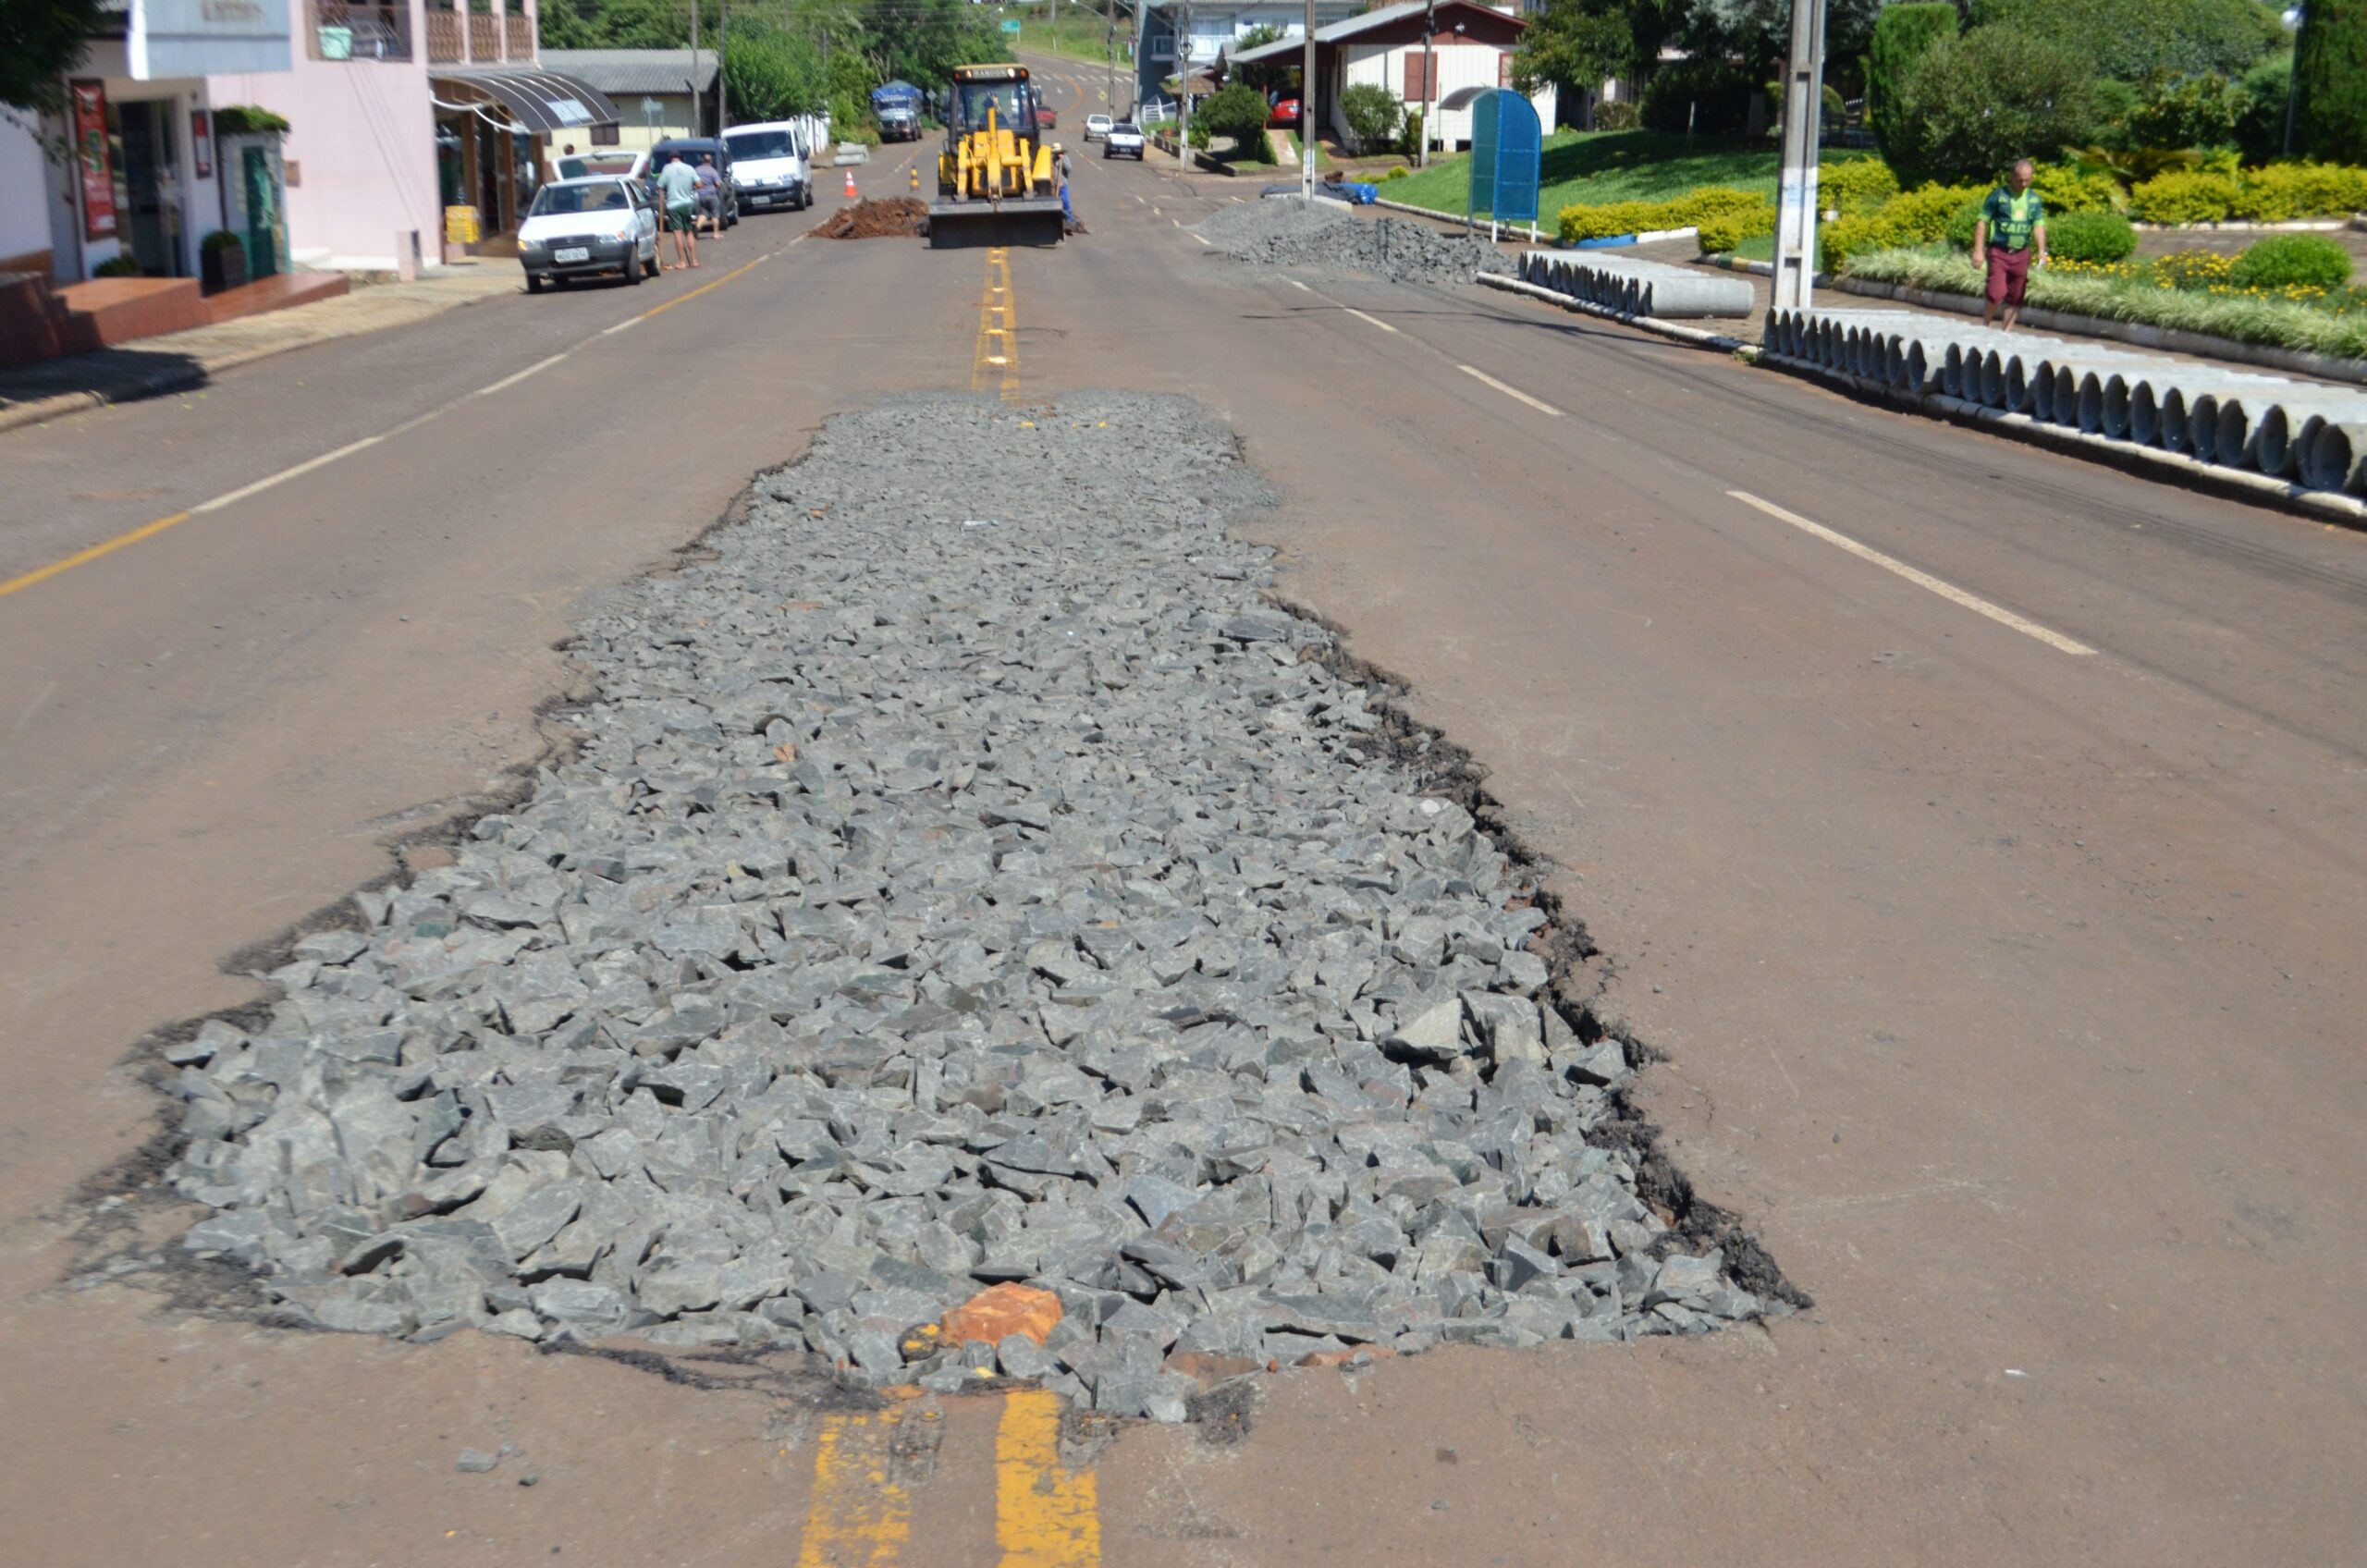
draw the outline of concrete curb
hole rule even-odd
[[[2116,467],[2142,478],[2171,482],[2254,503],[2275,506],[2313,519],[2367,532],[2367,500],[2334,492],[2312,490],[2265,475],[2207,463],[2182,455],[2040,422],[2023,414],[2008,413],[1938,394],[1908,395],[1882,383],[1838,374],[1731,337],[1655,319],[1627,316],[1513,278],[1482,274],[1478,281],[1487,287],[1547,301],[1574,312],[1612,320],[1695,348],[1732,354],[1748,362],[1841,387],[1898,408]]]
[[[2019,319],[2031,325],[2087,337],[2102,337],[2213,360],[2262,366],[2330,381],[2367,384],[2367,361],[2338,360],[2316,354],[2240,343],[2202,334],[2066,312],[2032,305],[2024,307]],[[1881,298],[1968,316],[1981,315],[1984,302],[1978,297],[1845,276],[1829,285],[1843,291],[1872,298]]]
[[[1572,312],[1607,319],[1690,346],[1719,352],[1740,353],[1755,358],[1760,350],[1744,340],[1652,317],[1633,315],[1581,300],[1551,289],[1512,277],[1491,274],[1480,274],[1478,280],[1481,285],[1553,303]]]
[[[2308,489],[2268,475],[2201,461],[2197,459],[1989,408],[1937,393],[1909,394],[1882,382],[1837,372],[1761,349],[1756,361],[1768,368],[1835,386],[1886,404],[2116,467],[2140,477],[2169,481],[2247,501],[2279,506],[2308,517],[2367,531],[2367,499],[2335,492]]]

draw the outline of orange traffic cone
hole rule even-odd
[[[851,200],[860,198],[851,166],[845,171],[844,196]]]

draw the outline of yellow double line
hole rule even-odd
[[[998,247],[987,250],[984,290],[979,308],[979,326],[974,361],[972,390],[998,389],[1004,401],[1015,400],[1018,395],[1018,358],[1016,345],[1015,297],[1006,248]]]
[[[882,1410],[828,1416],[817,1436],[813,1482],[795,1568],[894,1568],[912,1536],[910,1489],[900,1471],[900,1454],[914,1444],[914,1424],[937,1418],[936,1413],[895,1405]],[[1098,1568],[1102,1562],[1097,1480],[1090,1472],[1070,1472],[1061,1465],[1057,1449],[1061,1405],[1057,1395],[1039,1390],[1021,1390],[1005,1396],[996,1442],[996,1513],[1000,1568]]]

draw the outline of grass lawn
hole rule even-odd
[[[1772,138],[1748,141],[1645,131],[1582,132],[1564,130],[1547,136],[1540,162],[1539,224],[1551,227],[1562,207],[1634,200],[1665,201],[1703,186],[1722,186],[1774,195],[1780,153]],[[1469,180],[1467,153],[1435,161],[1430,168],[1392,184],[1387,193],[1391,199],[1460,214]],[[1821,155],[1828,163],[1875,155],[1870,152],[1829,149]]]
[[[1049,55],[1098,67],[1107,66],[1108,25],[1101,12],[1062,3],[1048,23],[1045,5],[996,6],[991,9],[996,21],[1017,20],[1022,24],[1017,47],[1023,53]],[[1133,68],[1124,49],[1132,35],[1131,13],[1117,26],[1118,67],[1122,80]]]
[[[1316,165],[1318,170],[1335,167],[1335,162],[1326,148],[1318,141],[1315,151]],[[1305,147],[1296,131],[1273,131],[1269,134],[1274,137],[1287,137],[1291,143],[1299,153],[1303,160],[1305,153]]]

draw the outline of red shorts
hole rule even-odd
[[[2031,257],[2030,251],[2009,251],[1992,245],[1987,251],[1986,300],[1992,305],[2005,304],[2019,307],[2024,300]]]

